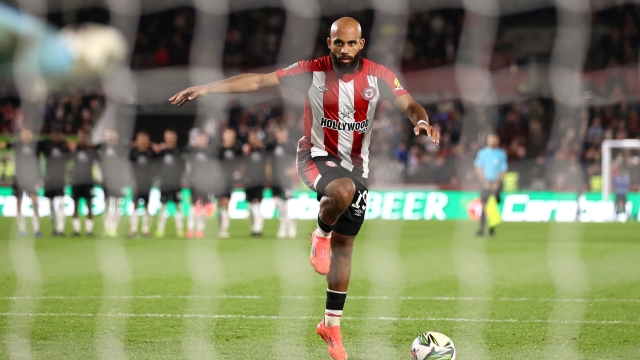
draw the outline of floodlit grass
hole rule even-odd
[[[0,332],[0,358],[16,358],[29,353],[33,359],[85,359],[102,358],[161,359],[196,358],[240,359],[328,359],[325,343],[313,331],[323,315],[325,282],[308,264],[308,234],[313,228],[313,222],[300,222],[298,239],[274,239],[277,221],[267,221],[264,238],[250,238],[246,221],[232,221],[232,239],[215,240],[216,223],[210,219],[206,240],[176,239],[170,219],[167,238],[58,238],[24,239],[15,237],[14,219],[0,219]],[[342,327],[344,342],[351,359],[409,359],[409,345],[418,334],[432,329],[449,335],[456,345],[459,359],[640,359],[640,224],[501,224],[496,238],[475,238],[473,223],[406,221],[368,221],[356,241],[351,282]],[[44,233],[49,234],[48,219],[42,219]],[[126,234],[126,218],[119,232]]]

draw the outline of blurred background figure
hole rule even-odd
[[[163,135],[164,142],[159,145],[160,151],[158,155],[159,167],[159,176],[162,207],[158,215],[157,230],[156,236],[160,237],[164,237],[166,224],[169,214],[167,210],[167,203],[172,202],[175,206],[175,213],[174,215],[177,237],[184,237],[184,211],[182,201],[182,180],[185,169],[185,161],[183,156],[183,152],[178,146],[178,137],[175,129],[166,129]]]
[[[106,206],[104,216],[104,231],[107,236],[116,237],[121,216],[121,201],[126,196],[127,188],[132,183],[128,159],[129,151],[128,146],[119,141],[119,132],[115,129],[107,129],[105,133],[105,143],[99,145],[98,150],[103,180],[103,186],[105,197]]]
[[[227,238],[231,235],[228,233],[230,221],[228,209],[232,191],[233,191],[235,179],[234,175],[238,169],[243,153],[243,146],[237,138],[235,129],[227,128],[222,132],[222,143],[218,150],[218,159],[220,160],[224,176],[225,176],[224,189],[218,199],[218,204],[219,238]]]
[[[187,223],[187,227],[186,238],[203,238],[209,213],[213,213],[214,209],[212,199],[215,196],[219,197],[225,194],[227,186],[225,183],[227,176],[225,175],[215,152],[215,148],[209,145],[209,136],[204,132],[199,129],[187,154],[187,180],[191,189],[191,207]]]
[[[627,164],[620,164],[617,168],[613,170],[612,183],[615,195],[615,220],[619,222],[627,222],[628,218],[627,206],[627,196],[629,192],[631,180],[630,172],[626,165]]]
[[[154,159],[156,156],[152,149],[149,135],[146,130],[139,130],[136,134],[134,146],[131,150],[129,157],[131,162],[134,175],[134,182],[132,190],[133,210],[130,217],[130,225],[129,236],[134,237],[138,234],[139,211],[140,202],[143,203],[144,212],[141,232],[144,237],[149,236],[151,221],[151,216],[149,213],[149,195],[151,191],[152,183],[156,172]]]
[[[53,236],[64,236],[65,219],[64,206],[64,189],[66,184],[67,164],[70,159],[70,150],[64,135],[60,128],[56,128],[51,131],[50,139],[38,142],[38,154],[42,154],[45,160],[44,187],[44,196],[50,200],[50,216]]]
[[[243,145],[244,165],[244,179],[246,199],[249,203],[249,220],[251,232],[251,236],[261,237],[264,225],[264,221],[261,211],[261,204],[265,185],[267,178],[266,173],[267,159],[265,147],[256,130],[248,133],[247,143]]]
[[[27,235],[25,220],[23,214],[23,196],[26,194],[30,199],[33,207],[32,224],[34,235],[41,238],[38,193],[43,184],[38,157],[38,144],[34,139],[34,135],[31,129],[24,127],[19,130],[19,139],[9,144],[5,143],[0,144],[4,148],[9,148],[14,150],[15,175],[12,187],[17,201],[17,213],[16,218],[19,232],[19,236],[23,237]]]
[[[294,238],[296,235],[296,225],[295,221],[291,220],[288,210],[288,201],[293,197],[292,177],[296,177],[297,173],[295,161],[297,150],[295,142],[289,140],[289,132],[286,128],[280,127],[275,131],[275,141],[271,141],[267,146],[267,150],[270,154],[271,158],[271,187],[280,223],[279,229],[277,233],[277,238],[283,238],[287,237]]]
[[[89,134],[84,130],[77,131],[78,141],[72,154],[73,162],[73,169],[71,174],[72,196],[74,203],[74,212],[72,222],[74,232],[74,236],[80,236],[81,232],[80,207],[80,199],[85,199],[87,210],[87,214],[85,218],[85,234],[88,236],[93,236],[93,229],[94,225],[92,204],[93,206],[94,186],[93,166],[98,160],[98,155],[96,149],[91,143]]]
[[[500,139],[497,134],[491,134],[487,136],[487,146],[478,151],[474,164],[477,176],[481,186],[481,190],[482,212],[480,216],[480,227],[476,234],[478,236],[484,236],[485,228],[487,220],[486,207],[487,202],[490,196],[494,196],[498,204],[500,203],[500,194],[502,190],[502,182],[507,169],[507,157],[505,151],[499,148]],[[490,226],[489,229],[489,236],[495,236],[495,228]]]

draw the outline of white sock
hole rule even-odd
[[[58,207],[56,216],[57,224],[57,230],[60,234],[64,232],[65,224],[64,203],[64,198],[62,197],[58,197]]]
[[[168,215],[166,209],[166,204],[162,206],[160,211],[159,216],[157,227],[157,231],[160,233],[164,233],[165,231],[166,223]]]
[[[318,227],[317,229],[316,227],[316,235],[320,237],[326,238],[330,238],[332,232],[327,233],[323,231],[323,230]]]
[[[260,203],[252,203],[251,206],[251,212],[253,216],[253,224],[252,228],[253,232],[257,233],[261,233],[263,229],[264,221],[261,215],[260,210]]]
[[[340,325],[340,321],[343,311],[339,310],[330,310],[326,309],[325,312],[324,323],[327,327],[338,326]]]
[[[81,231],[81,222],[80,218],[73,218],[72,221],[72,225],[75,233],[80,233]]]
[[[19,214],[18,214],[16,218],[19,232],[22,233],[26,233],[26,225],[24,217],[21,213]]]
[[[151,218],[150,213],[149,215],[148,211],[145,211],[145,214],[143,215],[142,224],[142,233],[144,234],[148,234],[150,230]]]
[[[38,214],[34,212],[34,214],[32,217],[32,224],[34,233],[40,231],[40,221],[39,214]]]
[[[105,212],[104,221],[104,230],[107,232],[111,231],[112,225],[112,198],[109,198],[107,202],[107,207]]]
[[[114,202],[115,202],[113,210],[112,226],[113,226],[112,230],[117,232],[118,230],[119,223],[121,216],[121,214],[119,212],[118,199],[115,199]]]
[[[206,215],[205,211],[201,211],[197,218],[197,231],[200,232],[204,232],[206,223]]]
[[[220,207],[218,216],[220,228],[221,233],[222,232],[228,232],[230,221],[229,215],[227,209],[221,208]]]
[[[286,201],[282,200],[284,199],[276,199],[276,207],[278,211],[280,220],[280,225],[279,232],[285,233],[287,230],[289,225],[289,221],[287,205]]]
[[[176,212],[174,216],[176,218],[174,218],[176,226],[176,230],[178,233],[182,233],[183,231],[184,226],[183,223],[183,219],[184,219],[182,211],[179,209],[177,205],[176,206]]]
[[[50,215],[51,227],[54,232],[57,232],[57,212],[55,208],[55,197],[50,199]]]
[[[91,219],[85,218],[85,231],[86,233],[90,233],[93,231],[94,221]]]
[[[192,232],[193,232],[195,227],[196,213],[196,209],[195,205],[193,205],[190,210],[189,213],[187,220],[187,231]]]
[[[255,232],[255,215],[253,209],[253,204],[249,204],[249,218],[248,218],[251,231],[254,232]]]
[[[137,233],[138,227],[139,218],[138,209],[134,209],[130,218],[130,233]]]

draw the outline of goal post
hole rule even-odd
[[[640,150],[640,140],[636,139],[624,139],[620,140],[604,140],[601,147],[602,153],[601,163],[602,181],[602,201],[609,201],[610,197],[612,181],[612,151],[615,149],[631,149]]]

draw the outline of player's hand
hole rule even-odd
[[[191,87],[181,91],[170,98],[169,99],[172,105],[182,106],[187,102],[195,99],[199,96],[204,96],[208,95],[209,91],[209,86],[207,85]]]
[[[421,123],[414,127],[414,132],[416,136],[421,135],[419,134],[425,135],[431,138],[433,143],[436,145],[439,145],[440,135],[441,134],[430,125],[426,124],[422,121]]]

